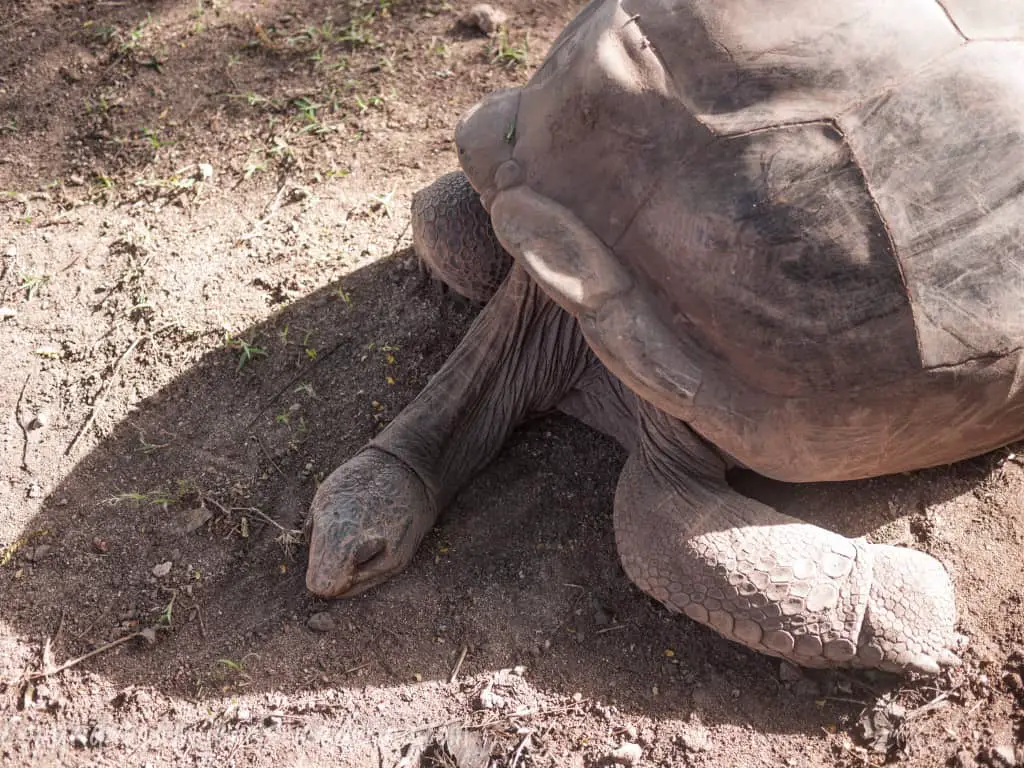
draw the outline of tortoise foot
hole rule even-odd
[[[309,545],[309,562],[306,578],[307,588],[316,595],[329,598],[355,595],[389,578],[407,566],[427,531],[433,526],[438,514],[437,506],[419,476],[403,462],[390,454],[375,448],[367,447],[333,472],[320,486],[314,498],[306,523],[306,534]]]
[[[965,640],[955,631],[956,611],[954,592],[945,568],[934,558],[915,550],[885,545],[872,545],[873,578],[858,645],[857,660],[860,664],[898,673],[915,672],[931,675],[938,674],[943,667],[959,665],[959,654]]]

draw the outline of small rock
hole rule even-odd
[[[9,258],[16,258],[18,254],[18,250],[15,244],[9,244],[3,252],[3,256]]]
[[[636,727],[630,723],[621,728],[621,732],[625,739],[630,742],[635,742],[638,738],[638,732]]]
[[[193,532],[200,528],[213,517],[213,513],[205,507],[197,507],[189,510],[185,513],[184,518],[180,526],[180,530],[182,534],[188,534]]]
[[[988,764],[994,768],[1015,768],[1017,763],[1013,747],[1005,744],[1000,744],[989,749],[986,756]]]
[[[78,174],[72,173],[68,178],[66,183],[70,186],[83,186],[85,183],[84,177]]]
[[[152,569],[153,576],[160,578],[164,578],[170,573],[172,566],[172,562],[171,560],[155,565]]]
[[[240,723],[245,723],[249,722],[252,718],[251,712],[248,708],[240,707],[236,712],[235,716],[235,720]]]
[[[105,728],[97,725],[93,727],[89,734],[88,741],[89,746],[95,748],[103,747],[109,737]]]
[[[155,644],[157,640],[156,630],[152,628],[147,628],[140,631],[139,634],[149,645]]]
[[[956,754],[954,758],[954,764],[955,768],[977,768],[977,763],[971,752],[965,749],[961,749]]]
[[[336,626],[335,621],[329,612],[320,612],[311,615],[307,621],[307,626],[312,630],[318,632],[328,632],[334,630]]]
[[[37,563],[48,557],[52,551],[52,546],[48,544],[41,544],[34,547],[30,547],[24,552],[24,557],[28,562]]]
[[[682,747],[687,751],[697,753],[706,751],[709,747],[710,743],[710,739],[708,731],[703,725],[697,724],[690,724],[687,731],[679,736],[679,741]]]
[[[45,412],[39,412],[29,424],[29,429],[39,429],[47,426],[50,422],[50,416]]]
[[[486,3],[482,3],[473,6],[460,20],[463,25],[478,29],[487,35],[491,35],[507,22],[508,16],[505,12]]]
[[[636,765],[640,762],[642,755],[642,749],[638,744],[626,742],[611,752],[610,758],[614,763],[625,766],[632,766]]]
[[[0,307],[0,321],[9,319],[14,317],[17,315],[17,311],[13,308],[4,306],[5,307]]]
[[[479,704],[481,708],[491,710],[500,708],[504,703],[504,698],[494,692],[492,683],[488,682],[479,693]]]
[[[99,537],[94,537],[92,544],[93,548],[97,553],[102,554],[107,554],[109,550],[109,546],[107,542],[103,539]]]

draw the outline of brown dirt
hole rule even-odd
[[[889,760],[908,766],[993,764],[1022,746],[1024,469],[1008,449],[956,467],[849,485],[793,488],[743,476],[737,480],[789,511],[849,533],[920,546],[954,570],[970,647],[965,666],[933,682],[904,683],[874,676],[796,673],[666,612],[629,585],[617,562],[610,522],[611,498],[623,455],[609,442],[562,418],[531,423],[459,498],[406,573],[359,599],[327,605],[303,592],[304,548],[293,541],[317,482],[409,401],[460,338],[476,309],[423,285],[407,246],[410,193],[457,164],[450,139],[456,117],[487,90],[525,80],[576,4],[509,0],[509,41],[530,43],[525,67],[493,62],[486,38],[455,24],[469,2],[277,0],[8,0],[0,26],[0,420],[0,761],[5,765],[441,765],[492,766],[598,766],[624,741],[640,745],[642,766],[864,766]],[[863,710],[894,721],[871,745],[860,724]],[[30,681],[31,675],[100,647],[106,649],[66,672]],[[320,612],[331,626],[317,633],[306,622]],[[132,634],[153,627],[155,643]]]

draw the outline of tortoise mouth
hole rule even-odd
[[[358,542],[348,541],[337,543],[336,533],[329,531],[317,532],[314,527],[314,535],[310,540],[310,553],[306,576],[306,588],[318,597],[330,599],[355,596],[385,581],[403,569],[406,561],[400,553],[404,550],[402,541],[393,546],[383,537],[369,536]]]

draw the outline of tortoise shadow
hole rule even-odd
[[[243,335],[266,348],[267,358],[241,368],[235,350],[216,350],[136,409],[83,458],[49,496],[24,533],[38,536],[22,548],[14,568],[0,569],[0,598],[4,621],[24,640],[37,644],[58,633],[55,656],[66,659],[146,626],[162,627],[155,647],[131,643],[92,658],[84,667],[121,685],[152,685],[178,695],[215,699],[239,691],[400,685],[419,678],[446,680],[464,647],[463,675],[525,664],[537,686],[614,702],[620,709],[675,716],[697,709],[706,721],[742,722],[767,731],[815,733],[827,714],[807,694],[779,682],[777,662],[746,651],[694,624],[671,615],[632,587],[618,564],[611,524],[612,497],[623,454],[616,444],[565,418],[544,418],[519,429],[501,456],[462,493],[405,573],[363,597],[331,604],[314,599],[304,589],[304,550],[290,533],[300,528],[317,480],[358,449],[417,392],[462,336],[475,309],[422,291],[409,253],[346,276],[344,293],[332,285],[289,306]],[[894,477],[831,488],[794,488],[758,481],[757,492],[791,513],[814,497],[826,524],[856,536],[892,520],[901,511],[888,502],[921,495],[918,477]],[[315,362],[285,329],[312,331],[323,343]],[[960,480],[939,486],[955,494],[983,473],[984,459],[957,473]],[[329,613],[335,630],[319,634],[306,626],[309,615]],[[858,499],[859,516],[849,516],[850,498]],[[40,542],[53,548],[40,558]]]

